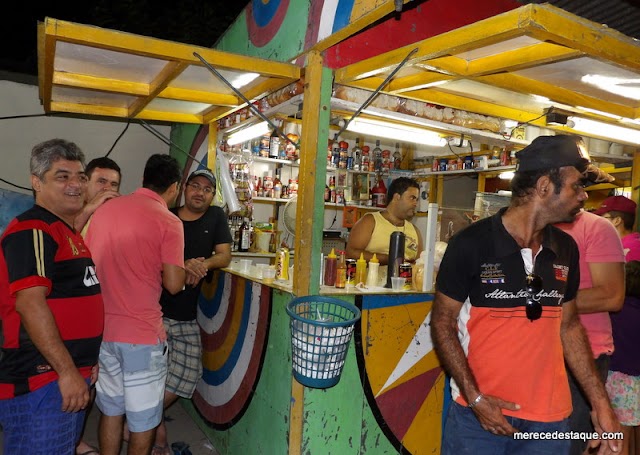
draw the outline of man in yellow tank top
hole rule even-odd
[[[405,177],[399,177],[390,183],[387,195],[387,208],[380,212],[367,213],[355,224],[350,233],[346,248],[347,258],[359,259],[361,252],[368,262],[375,252],[381,266],[381,277],[386,275],[386,266],[388,262],[389,242],[391,235],[395,230],[405,233],[405,249],[404,256],[406,261],[413,262],[419,255],[423,248],[422,239],[419,231],[410,220],[415,214],[419,196],[419,185],[416,180]]]

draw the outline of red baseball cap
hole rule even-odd
[[[598,215],[602,215],[609,212],[614,211],[633,214],[634,215],[636,214],[637,204],[629,198],[622,196],[611,196],[604,200],[601,205],[594,213]]]

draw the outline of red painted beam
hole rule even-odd
[[[429,0],[414,7],[411,2],[404,5],[405,11],[401,13],[399,21],[392,16],[382,22],[339,43],[326,51],[325,56],[325,65],[333,69],[340,68],[377,55],[444,33],[522,6],[517,0],[484,0],[480,2],[476,0]]]

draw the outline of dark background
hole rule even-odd
[[[163,0],[99,0],[82,2],[74,0],[32,1],[27,0],[14,2],[4,15],[3,27],[0,28],[2,50],[0,54],[0,70],[37,76],[37,23],[47,17],[180,42],[208,47],[212,47],[245,7],[250,0],[183,0],[176,2],[167,2]]]

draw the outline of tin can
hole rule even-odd
[[[288,273],[290,257],[290,253],[288,248],[284,247],[278,249],[275,260],[276,276],[276,280],[281,280],[288,281]]]
[[[356,269],[356,260],[354,259],[346,259],[346,282],[347,286],[355,286],[356,282],[355,283]]]
[[[410,262],[405,262],[399,265],[399,277],[404,277],[405,279],[404,290],[412,290],[412,266]]]

